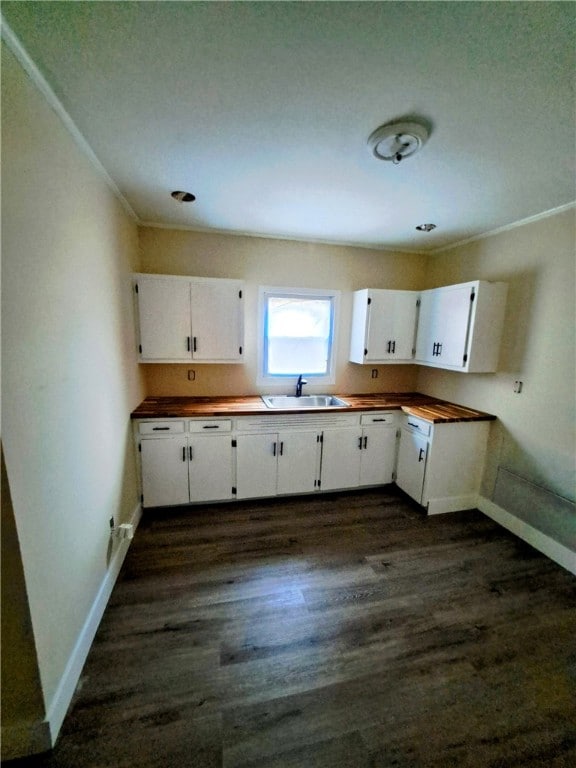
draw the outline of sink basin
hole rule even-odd
[[[281,395],[283,396],[261,396],[262,400],[268,408],[275,409],[291,409],[314,408],[326,408],[349,407],[349,403],[339,398],[329,395],[303,395],[299,397]]]

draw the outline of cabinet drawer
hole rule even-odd
[[[424,435],[430,435],[431,431],[432,424],[424,420],[413,416],[407,415],[404,420],[404,426],[409,429],[417,433]]]
[[[201,433],[230,432],[232,428],[232,420],[216,419],[214,420],[207,420],[189,421],[189,431],[195,433]]]
[[[157,422],[140,422],[138,428],[139,434],[152,434],[157,435],[175,433],[184,433],[184,421],[159,421]]]
[[[360,420],[361,425],[383,425],[383,426],[396,424],[397,418],[397,414],[394,412],[377,412],[379,413],[367,414],[362,414]]]

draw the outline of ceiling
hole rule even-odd
[[[332,242],[417,252],[438,249],[568,204],[575,199],[575,4],[544,2],[2,2],[2,14],[140,221],[175,227]],[[431,136],[420,153],[396,165],[374,159],[366,143],[374,128],[395,119],[417,117],[431,126]],[[169,197],[172,190],[188,190],[198,197],[194,203],[179,203]],[[417,232],[414,226],[432,221],[438,228],[430,233]]]

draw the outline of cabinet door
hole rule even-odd
[[[391,483],[393,479],[396,451],[396,428],[375,427],[364,427],[362,434],[362,446],[359,485],[375,485]]]
[[[145,439],[140,442],[143,500],[143,506],[148,507],[172,505],[188,503],[189,499],[187,442],[186,437],[155,438]]]
[[[140,275],[138,279],[138,306],[141,354],[141,360],[179,360],[186,361],[191,359],[190,289],[189,281],[173,280],[160,277]]]
[[[428,448],[428,443],[427,439],[406,429],[402,429],[399,451],[396,484],[417,502],[421,503]]]
[[[367,316],[367,332],[365,361],[379,361],[393,358],[392,349],[392,344],[394,337],[394,315],[395,303],[394,291],[374,290],[369,292],[369,301]]]
[[[413,356],[412,352],[416,330],[417,295],[410,291],[374,290],[369,293],[370,301],[367,312],[367,336],[366,347],[368,351],[364,358],[365,362],[412,360]]]
[[[393,333],[392,337],[393,341],[393,351],[392,356],[394,360],[412,360],[416,329],[417,309],[417,295],[413,292],[394,291],[394,310]]]
[[[237,498],[263,497],[276,495],[277,489],[277,470],[278,438],[276,433],[269,434],[239,435],[236,439],[237,444],[236,453],[236,477]]]
[[[193,344],[193,359],[200,361],[233,361],[242,359],[242,337],[243,329],[239,283],[216,280],[208,282],[191,282],[191,309]]]
[[[323,432],[321,471],[321,490],[358,487],[359,482],[362,436],[360,427],[349,427],[340,429],[327,430]]]
[[[318,470],[319,436],[317,432],[281,432],[278,436],[278,477],[277,490],[278,494],[302,493],[315,491],[318,478]]]
[[[436,348],[435,346],[438,340],[438,314],[436,309],[437,305],[438,293],[436,290],[423,291],[420,297],[420,303],[416,347],[416,360],[428,362],[435,362],[437,359],[434,353]]]
[[[470,303],[471,288],[465,285],[438,289],[437,293],[435,310],[438,324],[436,341],[440,343],[439,352],[433,359],[441,365],[463,367],[468,335],[470,311]]]
[[[233,479],[232,474],[233,449],[230,435],[196,435],[188,437],[188,458],[190,498],[191,502],[220,500],[232,498]]]

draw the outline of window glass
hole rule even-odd
[[[264,317],[263,360],[262,371],[264,378],[277,377],[296,377],[300,374],[326,379],[332,375],[332,366],[335,307],[335,292],[303,292],[266,289],[262,297]]]

